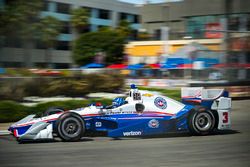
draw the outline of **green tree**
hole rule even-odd
[[[131,24],[126,20],[121,20],[119,23],[119,24],[116,29],[118,33],[119,33],[123,36],[128,39],[131,35],[133,31],[132,27],[131,29]]]
[[[84,30],[88,27],[89,23],[89,16],[90,18],[89,11],[87,9],[81,8],[76,8],[71,11],[71,22],[73,26],[79,34],[83,32],[84,32]]]
[[[73,53],[73,58],[77,64],[81,65],[86,64],[93,61],[93,59],[95,56],[97,52],[104,52],[106,55],[106,62],[109,63],[117,63],[122,61],[123,57],[123,52],[124,36],[119,33],[116,31],[106,28],[101,31],[95,32],[91,32],[83,34],[74,42]]]
[[[35,29],[39,29],[41,31],[37,31],[36,35],[36,39],[37,38],[43,42],[44,42],[45,46],[46,46],[45,57],[45,62],[47,62],[47,67],[50,67],[51,69],[51,51],[54,46],[61,29],[62,25],[62,24],[59,20],[54,17],[50,16],[45,16],[47,17],[42,18],[39,23],[36,24]]]
[[[31,45],[33,38],[34,31],[36,31],[34,28],[34,23],[39,19],[41,10],[43,5],[43,0],[31,0],[27,1],[21,0],[13,0],[1,10],[0,25],[0,31],[1,35],[5,37],[5,38],[18,37],[21,39],[22,46],[25,50],[25,53],[23,59],[24,62],[27,62],[26,66],[30,66],[29,62],[30,56],[29,51],[28,51],[31,47]]]

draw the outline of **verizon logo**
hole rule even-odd
[[[140,131],[131,131],[129,132],[123,132],[123,136],[138,136],[142,135],[142,132]]]

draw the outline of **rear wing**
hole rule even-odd
[[[227,98],[229,97],[229,93],[223,89],[205,89],[202,87],[185,87],[181,89],[181,93],[182,103],[192,105],[200,105],[205,106],[209,108],[211,108],[213,102],[221,97],[225,97]]]
[[[202,87],[193,87],[189,88],[182,88],[181,93],[182,98],[182,102],[185,104],[194,105],[200,105],[214,111],[217,111],[218,117],[218,123],[217,128],[220,130],[230,129],[231,127],[231,106],[232,108],[231,98],[229,97],[229,93],[223,89],[205,89]]]

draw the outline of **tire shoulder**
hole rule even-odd
[[[62,114],[58,119],[56,123],[56,125],[55,129],[58,136],[64,141],[77,141],[82,137],[85,132],[85,123],[81,116],[79,114],[72,112],[66,112]],[[62,135],[62,133],[60,129],[62,127],[60,127],[63,120],[65,120],[67,118],[69,117],[73,117],[79,120],[82,125],[81,129],[81,133],[79,137],[78,135],[77,137],[71,139],[67,137]]]
[[[192,135],[207,135],[211,133],[214,129],[216,125],[216,122],[215,117],[212,111],[211,111],[205,107],[198,105],[196,106],[191,110],[189,115],[188,118],[188,126],[190,131]],[[210,131],[204,132],[202,132],[195,128],[195,125],[193,125],[193,122],[195,118],[198,113],[199,112],[204,112],[208,113],[211,117],[213,121],[213,125],[212,126],[209,130]]]

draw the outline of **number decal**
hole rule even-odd
[[[139,93],[133,93],[133,99],[136,100],[141,100],[141,94]]]
[[[223,112],[223,123],[228,123],[229,116],[228,118],[228,112]]]

